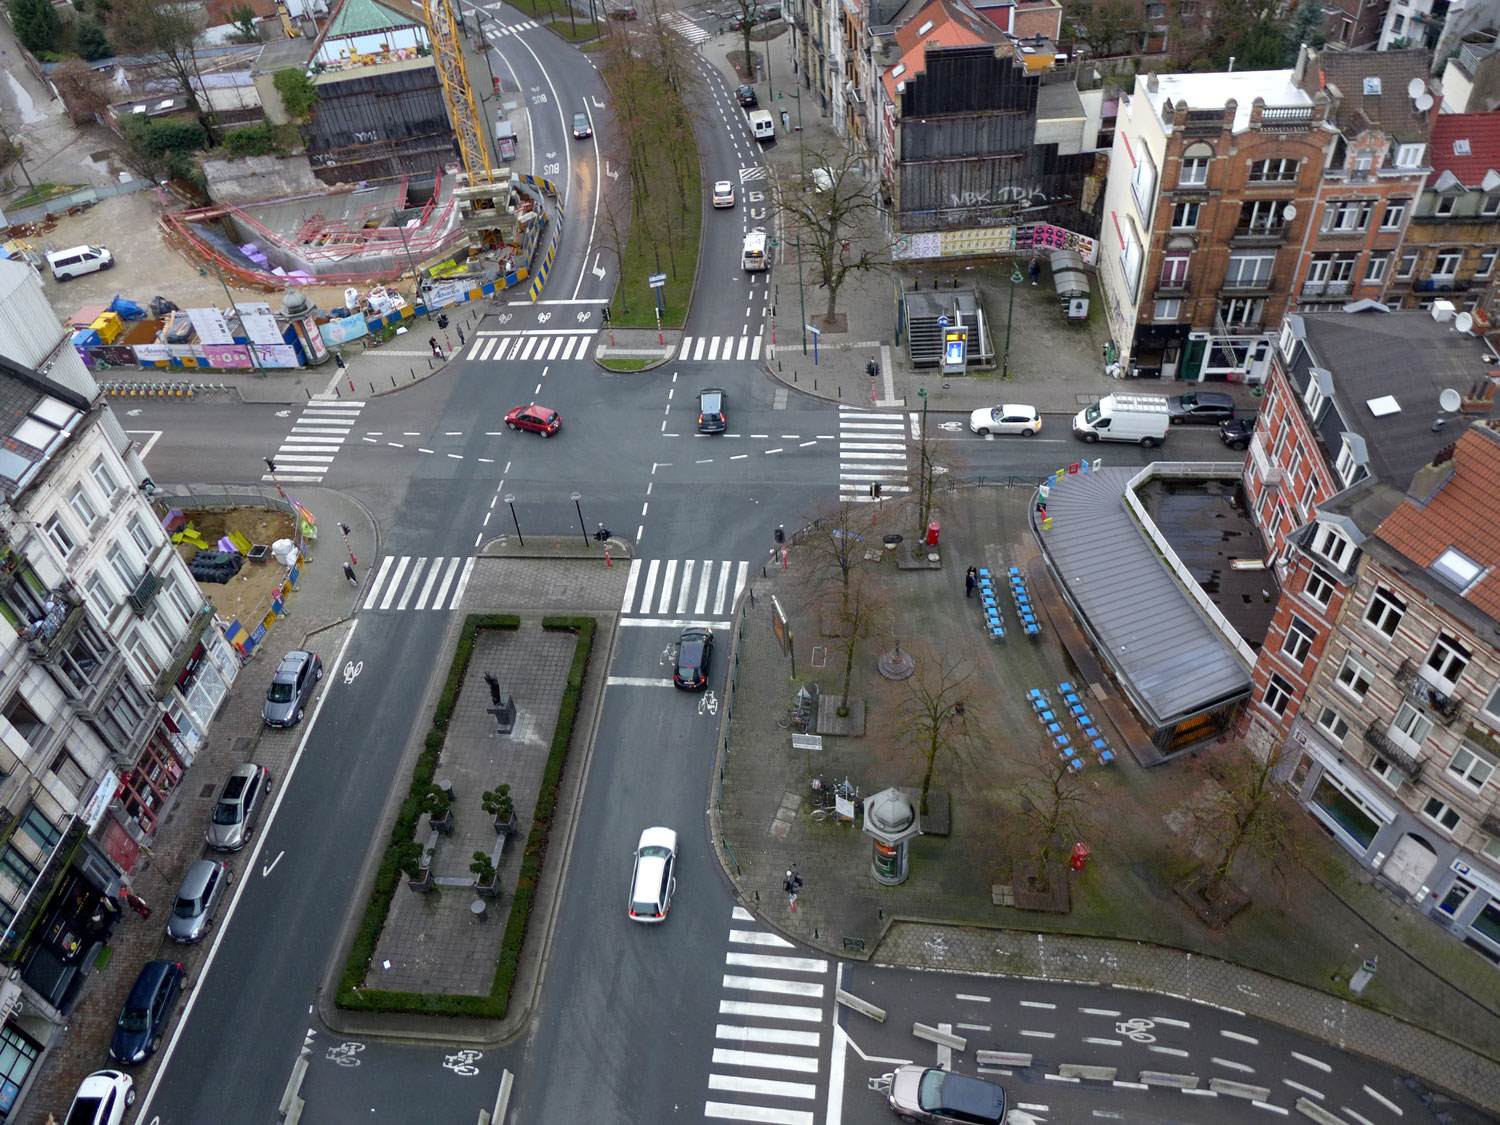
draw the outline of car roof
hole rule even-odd
[[[1030,405],[1022,404],[1014,404],[1009,403],[1000,405],[1000,409],[1003,414],[1018,414],[1037,415],[1036,408]]]
[[[299,668],[310,659],[311,654],[304,650],[293,650],[285,654],[277,671],[294,671]]]
[[[165,960],[147,962],[140,970],[125,1002],[127,1007],[144,1007],[157,989],[162,978],[179,970],[177,963]]]
[[[203,891],[209,879],[220,864],[210,860],[200,860],[194,862],[188,869],[179,888],[179,897],[197,898]]]
[[[715,186],[716,188],[721,187],[727,187],[732,186],[730,180],[722,180],[716,181]]]
[[[976,1120],[1004,1108],[1004,1093],[1001,1087],[983,1080],[952,1072],[946,1072],[941,1087],[942,1109],[973,1115]]]
[[[645,829],[641,834],[637,849],[648,847],[665,847],[675,853],[677,844],[677,833],[672,829],[658,826]]]
[[[230,780],[241,778],[249,779],[254,777],[262,771],[262,767],[255,763],[251,762],[247,762],[235,767],[229,776]]]

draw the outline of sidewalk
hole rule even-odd
[[[864,738],[824,737],[820,749],[799,750],[779,725],[797,685],[763,608],[749,608],[735,630],[731,665],[737,669],[721,744],[722,787],[709,814],[721,861],[745,903],[770,926],[831,956],[868,957],[881,963],[1095,982],[1179,995],[1248,1013],[1380,1061],[1483,1106],[1500,1105],[1500,988],[1490,966],[1433,925],[1417,926],[1372,887],[1345,881],[1334,894],[1292,865],[1284,877],[1252,870],[1237,877],[1252,889],[1253,905],[1222,931],[1205,931],[1171,892],[1172,815],[1198,796],[1208,775],[1188,764],[1147,772],[1121,752],[1123,734],[1109,722],[1115,687],[1072,665],[1050,624],[1037,642],[988,640],[975,602],[964,598],[964,567],[1020,565],[1036,551],[1027,523],[1030,490],[990,486],[945,494],[942,571],[897,570],[891,558],[870,564],[889,607],[889,627],[860,647],[851,693],[863,700],[868,732]],[[922,763],[903,743],[899,711],[906,689],[874,674],[875,660],[895,636],[920,661],[961,657],[972,676],[962,693],[983,745],[938,758],[932,789],[951,795],[951,829],[930,826],[910,844],[910,879],[896,888],[876,883],[864,824],[814,823],[809,814],[809,776],[853,780],[867,797],[890,786],[921,787]],[[1023,837],[1019,786],[1034,776],[1032,744],[1045,741],[1022,695],[1025,687],[1054,685],[1064,678],[1076,682],[1118,758],[1112,767],[1089,763],[1078,778],[1094,823],[1084,831],[1096,854],[1086,873],[1068,875],[1072,912],[1055,916],[1002,904],[1036,847]],[[827,708],[842,688],[842,659],[818,630],[794,549],[788,571],[773,569],[750,584],[751,607],[777,597],[796,637],[795,674],[818,682]],[[1345,979],[1351,942],[1362,957],[1379,955],[1379,975],[1361,1003],[1322,981]],[[1339,867],[1337,848],[1299,821],[1292,829],[1322,851],[1307,861],[1314,872]],[[793,913],[781,888],[785,870],[796,867],[806,880]],[[942,637],[941,654],[921,641]]]
[[[1045,260],[1039,284],[1010,285],[1011,261],[949,260],[899,263],[893,271],[852,271],[840,291],[835,311],[847,316],[847,332],[823,331],[815,365],[812,340],[802,326],[825,311],[828,293],[810,282],[815,266],[807,258],[800,277],[795,248],[784,241],[772,265],[777,345],[767,348],[767,369],[773,377],[805,393],[854,405],[869,404],[871,387],[865,364],[878,355],[882,374],[876,382],[876,407],[914,409],[919,388],[927,389],[929,410],[963,412],[1004,401],[1029,403],[1044,413],[1071,413],[1114,391],[1175,394],[1192,385],[1169,381],[1118,381],[1103,375],[1102,349],[1109,337],[1096,281],[1087,324],[1067,325]],[[898,290],[950,290],[957,285],[979,289],[997,359],[996,368],[947,378],[934,368],[912,369],[903,343],[896,343]],[[773,176],[785,183],[801,176],[804,152],[843,151],[846,147],[807,84],[801,87],[801,131],[797,131],[798,101],[787,94],[798,88],[789,55],[790,31],[783,23],[771,40],[751,43],[764,62],[755,90],[777,123],[777,142],[760,149]],[[721,71],[731,88],[739,83],[728,54],[743,50],[739,35],[727,32],[702,44],[702,56]],[[873,260],[891,262],[889,244],[851,237],[851,259],[867,250]],[[1242,407],[1253,408],[1257,401],[1244,385],[1214,384],[1212,389],[1232,394]],[[1013,289],[1014,317],[1009,343],[1009,378],[1001,378]],[[789,110],[790,133],[781,127],[781,109]]]
[[[339,649],[359,592],[346,581],[341,568],[343,558],[337,523],[349,523],[351,544],[360,559],[375,558],[377,531],[364,509],[341,494],[316,487],[301,487],[296,497],[316,515],[324,536],[314,544],[290,603],[290,613],[270,630],[250,661],[242,666],[194,762],[173,793],[150,852],[145,852],[130,881],[133,888],[154,910],[150,920],[126,911],[115,926],[108,965],[91,973],[69,1018],[65,1036],[45,1053],[23,1102],[27,1121],[45,1122],[49,1113],[61,1121],[82,1078],[107,1064],[107,1049],[121,1005],[142,964],[157,957],[183,961],[191,980],[197,982],[212,939],[187,948],[166,941],[164,928],[181,878],[189,864],[205,856],[204,830],[220,784],[233,767],[251,759],[271,770],[274,797],[305,727],[274,731],[261,723],[261,710],[268,684],[286,651],[308,647],[330,662]],[[155,1060],[133,1069],[138,1090],[150,1084]],[[230,857],[231,865],[243,876],[241,857]],[[338,670],[328,665],[324,683],[329,683]]]

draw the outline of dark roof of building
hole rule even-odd
[[[1481,339],[1458,331],[1453,321],[1439,323],[1425,310],[1388,312],[1378,307],[1349,312],[1298,314],[1313,363],[1330,373],[1332,388],[1331,403],[1318,425],[1330,463],[1338,457],[1344,432],[1363,438],[1370,473],[1402,490],[1421,466],[1452,440],[1459,421],[1448,415],[1446,432],[1432,428],[1440,414],[1439,395],[1449,388],[1466,397],[1500,370],[1485,359],[1494,355]],[[1300,360],[1293,364],[1292,383],[1300,396],[1307,389],[1308,365]]]
[[[1438,116],[1432,125],[1430,163],[1436,176],[1446,171],[1452,173],[1466,187],[1478,187],[1490,170],[1500,170],[1500,111],[1481,114],[1443,114]]]
[[[0,356],[0,432],[5,435],[0,441],[0,494],[7,500],[12,499],[40,466],[53,455],[90,409],[89,401],[74,391],[48,379],[27,367]]]
[[[1251,688],[1251,672],[1228,638],[1212,623],[1166,565],[1127,507],[1123,494],[1140,468],[1109,468],[1066,476],[1051,489],[1046,503],[1051,522],[1043,545],[1066,593],[1081,614],[1100,651],[1148,720],[1161,728],[1246,695]]]
[[[1417,142],[1428,135],[1428,115],[1417,109],[1408,91],[1411,80],[1416,77],[1425,83],[1430,73],[1431,52],[1424,48],[1393,51],[1321,52],[1309,69],[1321,73],[1323,87],[1337,87],[1341,98],[1333,119],[1346,135],[1377,127],[1403,142]]]
[[[1493,421],[1471,425],[1456,442],[1450,474],[1425,501],[1409,497],[1376,529],[1379,538],[1433,576],[1493,620],[1500,620],[1500,576],[1493,564],[1500,556],[1500,435]],[[1458,572],[1439,564],[1449,550],[1462,556]],[[1465,581],[1468,562],[1480,575],[1475,579]]]

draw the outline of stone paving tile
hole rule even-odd
[[[606,567],[600,560],[542,556],[534,557],[478,558],[463,599],[464,612],[489,612],[488,607],[499,605],[526,607],[540,614],[567,614],[595,609],[618,610],[622,602],[629,571],[629,559],[614,559],[614,566]],[[528,541],[528,548],[538,541],[534,537]]]
[[[497,840],[490,818],[479,806],[481,794],[503,782],[510,784],[518,828],[506,845],[499,868],[501,896],[489,901],[489,919],[478,922],[469,909],[476,896],[471,886],[441,886],[424,895],[399,885],[367,976],[368,987],[393,990],[474,995],[488,994],[518,876],[522,848],[529,831],[555,727],[557,711],[578,640],[573,634],[542,630],[539,616],[531,616],[516,630],[483,630],[479,635],[451,721],[435,777],[453,783],[455,828],[451,835],[440,837],[432,866],[434,877],[473,880],[469,865],[476,849],[490,854]],[[503,693],[514,697],[518,718],[513,735],[497,735],[485,673],[494,674]],[[417,836],[426,841],[425,821]]]

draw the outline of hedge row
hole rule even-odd
[[[578,643],[560,703],[555,730],[519,872],[519,876],[489,994],[478,996],[369,990],[361,987],[401,875],[395,858],[403,845],[414,839],[419,813],[416,795],[432,783],[445,734],[479,629],[519,627],[518,617],[471,615],[466,621],[446,683],[435,710],[433,728],[413,770],[409,796],[403,801],[358,933],[349,954],[337,997],[338,1006],[356,1010],[451,1015],[498,1019],[506,1014],[541,870],[597,623],[590,617],[551,617],[542,619],[542,628],[576,633]]]

